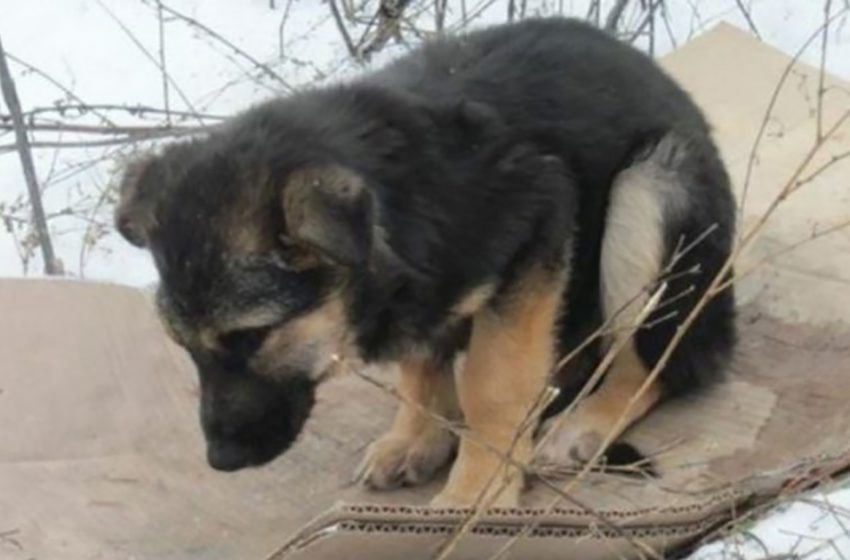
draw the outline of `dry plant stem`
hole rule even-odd
[[[170,129],[165,131],[157,132],[152,131],[147,133],[128,135],[120,137],[101,140],[85,141],[36,141],[29,144],[30,148],[35,149],[72,148],[84,148],[99,147],[123,145],[165,138],[186,136],[199,131],[185,131]],[[15,151],[17,148],[16,144],[5,144],[0,146],[0,155],[5,152]],[[209,128],[204,131],[210,131],[213,128]]]
[[[651,286],[645,286],[642,291],[636,294],[575,348],[557,363],[555,372],[571,361],[590,344],[597,339],[608,334],[623,332],[630,332],[630,336],[622,337],[627,340],[636,330],[640,328],[652,312],[669,305],[693,291],[693,286],[663,301],[657,301],[651,309],[645,306],[637,320],[630,325],[619,329],[611,328],[611,324],[623,311],[634,303]],[[657,290],[655,294],[660,298],[666,290],[666,283],[684,275],[693,273],[689,271],[673,274],[672,270],[679,261],[707,238],[718,227],[716,223],[711,225],[687,245],[682,247],[685,238],[680,238],[669,262],[661,273],[662,286],[665,290]],[[611,355],[610,350],[566,410],[560,414],[559,426],[572,412],[579,402],[588,394],[610,365],[616,355]],[[662,317],[653,321],[653,325],[665,320],[671,319],[675,315]],[[654,300],[652,296],[647,305]],[[617,353],[623,347],[619,346]]]
[[[286,25],[288,21],[293,0],[287,0],[279,26],[278,30],[279,46],[279,58],[284,60],[285,56],[285,49],[284,34]]]
[[[662,296],[666,290],[667,284],[663,282],[650,297],[632,325],[623,329],[628,332],[627,336],[620,337],[608,351],[576,397],[560,415],[551,430],[541,438],[535,449],[535,455],[557,429],[571,414],[576,406],[590,391],[609,367],[617,355],[630,340],[634,333],[660,305]],[[579,345],[556,365],[556,371],[573,359],[594,340],[608,332],[611,323],[627,308],[650,287],[646,286],[641,292],[637,293]],[[670,261],[661,274],[669,274],[677,262],[706,238],[717,226],[713,224],[682,249],[684,239],[680,239],[677,247]],[[452,546],[456,545],[460,538],[472,525],[468,517],[448,539]],[[655,558],[660,556],[652,549],[639,541],[632,544],[642,557],[644,552]],[[506,553],[524,534],[520,533],[500,551],[499,555]],[[480,504],[476,503],[470,518],[474,521],[473,517],[478,511]],[[536,524],[527,526],[525,534],[533,530]],[[506,486],[504,483],[495,494],[496,498]],[[483,492],[489,491],[492,482],[491,478]],[[562,498],[569,494],[554,490]],[[528,465],[522,465],[522,472],[528,472]],[[547,488],[557,487],[545,480]],[[594,461],[588,465],[592,469]],[[504,461],[506,458],[499,454]]]
[[[645,31],[648,26],[652,26],[655,18],[655,14],[658,8],[663,5],[664,0],[650,0],[646,9],[646,16],[632,33],[632,34],[624,40],[628,43],[634,43],[639,36]],[[655,36],[653,32],[651,36]]]
[[[482,15],[491,7],[496,4],[496,0],[481,1],[477,6],[473,7],[465,20],[458,22],[449,29],[452,31],[457,31],[466,27],[471,23]]]
[[[232,51],[236,55],[241,57],[250,63],[269,77],[273,79],[287,91],[293,91],[294,89],[289,83],[267,65],[261,62],[212,29],[197,20],[182,13],[164,3],[158,0],[158,5],[165,12],[189,25],[202,31],[206,34]],[[149,0],[143,0],[146,4]]]
[[[599,461],[622,427],[629,413],[643,396],[665,367],[687,331],[711,299],[728,286],[726,279],[730,274],[734,264],[757,237],[776,210],[788,196],[800,188],[800,177],[823,145],[843,124],[850,116],[849,110],[833,124],[823,136],[815,142],[779,193],[753,227],[734,248],[727,260],[712,280],[707,290],[680,325],[652,370],[636,393],[631,397],[612,430],[608,433],[596,453],[573,480],[569,481],[562,489],[562,494],[568,494],[587,474]],[[500,553],[504,553],[521,538],[529,533],[530,529],[518,534],[508,542]],[[560,501],[560,497],[556,497],[547,508],[547,513],[552,511]]]
[[[447,0],[434,0],[434,12],[435,28],[437,33],[441,35],[444,30],[445,24],[445,18],[447,7]]]
[[[36,107],[22,113],[26,119],[30,120],[39,115],[57,113],[64,118],[66,112],[76,112],[78,117],[90,112],[103,119],[107,118],[101,116],[101,111],[108,112],[114,111],[127,113],[132,116],[142,118],[148,115],[162,115],[169,114],[173,117],[222,121],[227,116],[171,109],[167,112],[162,108],[143,105],[97,104],[88,104],[80,102],[72,104],[68,103],[62,104],[56,106]],[[106,124],[110,126],[117,126],[111,120]],[[7,117],[0,114],[0,121]]]
[[[37,178],[16,88],[7,63],[2,41],[0,41],[0,87],[5,102],[12,116],[15,130],[16,144],[28,191],[30,204],[32,211],[35,230],[38,236],[44,264],[45,273],[49,275],[59,275],[61,271],[55,256],[41,199],[41,193]]]
[[[102,0],[97,0],[99,5],[137,47],[163,74],[178,94],[183,102],[190,111],[196,112],[194,106],[176,82],[165,70],[160,63],[140,41],[135,35],[106,5]]]
[[[790,485],[774,499],[756,504],[746,511],[733,515],[731,519],[705,535],[696,542],[686,545],[686,550],[693,550],[703,545],[734,532],[741,524],[750,522],[768,511],[795,500],[805,490],[814,486],[827,484],[833,481],[835,476],[845,469],[850,457],[846,454],[842,457],[831,457],[838,460],[839,467],[830,469],[814,477],[803,477],[801,485]],[[783,474],[774,472],[773,475]]]
[[[794,191],[800,176],[827,139],[831,137],[850,115],[850,110],[829,129],[824,137],[817,142],[806,155],[780,193],[762,215],[756,224],[733,250],[731,254],[714,278],[703,296],[678,328],[651,372],[640,388],[631,398],[612,431],[608,434],[598,452],[586,466],[596,463],[613,440],[633,407],[639,401],[667,364],[684,335],[711,299],[722,290],[725,278],[730,274],[733,265],[744,251],[751,245],[780,204]],[[568,494],[582,476],[581,474],[564,488],[564,492]]]
[[[336,2],[336,0],[328,0],[328,2],[334,21],[348,51],[350,56],[356,60],[360,59],[358,51],[354,44],[342,18]]]
[[[630,341],[633,334],[646,320],[653,311],[658,308],[661,298],[666,290],[667,284],[662,282],[647,302],[630,328],[627,336],[621,337],[613,344],[576,397],[560,415],[554,426],[540,439],[535,448],[534,456],[570,415],[579,402],[587,395],[611,364],[618,354]],[[491,477],[472,509],[472,513],[457,528],[441,548],[437,560],[443,560],[480,515],[481,510],[486,510],[490,503],[498,497],[507,485],[507,480],[494,492],[489,504],[481,504],[480,500],[490,489],[494,480]],[[637,294],[576,348],[557,364],[556,369],[561,367],[572,359],[584,348],[599,336],[606,332],[606,327],[643,292]],[[674,259],[682,257],[686,251],[692,250],[706,235],[701,235],[681,252],[676,252]],[[539,395],[529,417],[534,418],[545,409],[546,404],[538,408],[541,399]],[[658,557],[657,553],[648,546],[636,547],[642,557],[641,549],[652,557]],[[505,554],[514,542],[513,538],[499,554]],[[517,429],[520,435],[526,428],[526,421]],[[673,260],[665,270],[671,270],[677,261]],[[528,465],[523,465],[520,470],[528,472]],[[527,527],[529,533],[537,525],[531,525]],[[515,537],[516,541],[522,537],[522,533]],[[499,453],[504,462],[506,458]]]
[[[470,512],[457,526],[453,532],[441,545],[433,557],[436,560],[446,560],[454,549],[460,540],[492,505],[506,489],[514,476],[522,475],[518,473],[512,473],[506,476],[494,492],[490,493],[491,489],[496,481],[501,478],[501,468],[494,471],[470,508]],[[503,459],[503,464],[508,464],[505,458],[513,460],[512,454],[518,441],[527,431],[533,427],[533,419],[539,415],[552,399],[538,398],[530,408],[514,435],[508,450]],[[524,473],[526,469],[522,468],[519,473]]]
[[[60,123],[30,123],[25,126],[29,132],[50,132],[87,134],[112,136],[116,135],[153,134],[173,132],[178,133],[198,133],[208,131],[209,126],[182,126],[178,125],[142,126],[137,125],[125,126],[114,126],[84,125]],[[14,124],[0,124],[0,130],[14,130]]]
[[[849,110],[828,130],[824,136],[816,141],[780,192],[754,226],[734,248],[731,254],[714,278],[702,298],[698,300],[694,307],[678,328],[651,372],[638,390],[631,398],[615,424],[614,428],[606,435],[600,448],[577,476],[562,488],[563,493],[568,494],[584,477],[599,460],[615,438],[635,404],[641,399],[666,365],[687,331],[708,303],[721,289],[734,264],[756,238],[777,208],[797,187],[799,178],[823,145],[840,127],[850,116]],[[561,499],[556,497],[546,511],[551,511]],[[520,537],[524,532],[514,538]]]
[[[610,347],[592,375],[590,380],[585,384],[579,394],[559,417],[555,425],[541,438],[536,447],[533,455],[536,455],[549,438],[570,415],[578,403],[607,369],[622,349],[632,341],[632,336],[637,328],[652,313],[659,303],[666,289],[666,284],[662,284],[652,295],[642,309],[635,321],[635,325],[629,335],[618,338]],[[550,514],[561,501],[561,494],[568,495],[577,482],[583,478],[598,462],[610,444],[609,439],[613,439],[613,434],[619,432],[613,431],[607,435],[604,442],[592,459],[585,464],[574,479],[564,487],[545,509],[546,515]],[[539,521],[535,519],[526,525],[521,532],[510,539],[490,560],[496,560],[503,557],[522,539],[529,535],[538,525]],[[652,549],[652,558],[663,558]],[[618,420],[623,420],[628,412],[627,408]]]
[[[371,377],[356,368],[346,368],[346,373],[352,374],[395,399],[412,407],[433,420],[442,427],[459,437],[466,437],[499,456],[509,465],[531,475],[538,474],[526,465],[521,463],[477,437],[473,432],[462,428],[457,424],[413,401],[400,394],[396,388]],[[571,504],[596,519],[599,524],[606,527],[629,543],[637,550],[652,551],[651,547],[641,541],[624,533],[618,525],[578,499],[568,495],[560,495],[564,501]],[[560,493],[559,486],[546,479],[540,479],[540,483],[556,494]]]
[[[794,67],[803,53],[831,22],[848,12],[850,8],[845,7],[830,17],[813,33],[807,39],[794,55],[783,71],[772,93],[748,158],[739,208],[739,215],[744,216],[747,197],[758,152],[760,146],[781,92]]]
[[[833,159],[820,167],[812,174],[803,179],[801,177],[808,166],[823,146],[850,118],[850,109],[842,114],[828,130],[816,140],[799,165],[779,193],[773,200],[751,229],[740,241],[733,250],[732,256],[727,261],[718,276],[724,276],[730,272],[733,263],[745,249],[747,249],[778,207],[791,195],[810,182],[815,177],[836,163],[840,159]],[[719,281],[711,288],[716,289]]]
[[[803,245],[815,240],[850,227],[850,219],[846,219],[823,230],[815,232],[810,235],[764,257],[758,260],[743,270],[736,271],[733,277],[720,284],[717,289],[718,292],[725,290],[734,283],[750,275],[758,269],[784,255],[792,252]]]
[[[167,124],[171,124],[169,93],[169,87],[166,58],[164,23],[162,4],[161,0],[157,0],[157,11],[159,42],[159,48],[158,50],[161,72],[163,95],[163,103],[166,113]]]
[[[619,26],[619,23],[623,13],[629,2],[629,0],[617,0],[615,4],[611,8],[606,18],[604,29],[612,33],[616,32]]]
[[[817,140],[821,140],[823,129],[823,100],[825,92],[824,84],[829,30],[829,17],[831,10],[831,0],[825,0],[824,5],[824,20],[822,36],[820,65],[819,69],[817,99]]]
[[[801,178],[797,183],[795,190],[807,183],[812,181],[828,168],[842,160],[850,157],[850,149],[848,151],[831,156],[829,160],[823,164],[814,171],[805,177]]]
[[[84,101],[68,88],[40,69],[34,66],[6,51],[6,57],[29,71],[34,73],[40,76],[63,92],[68,98],[73,100],[83,106],[87,106]],[[111,126],[115,124],[105,115],[101,113],[96,109],[92,109],[92,113],[100,118],[104,124]],[[55,108],[50,108],[54,110]]]
[[[742,14],[746,21],[751,31],[756,37],[759,41],[763,40],[753,20],[749,9],[744,5],[743,0],[735,0],[739,10]]]

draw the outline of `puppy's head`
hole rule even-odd
[[[201,390],[200,412],[210,466],[227,471],[267,462],[286,450],[298,435],[312,407],[317,379],[348,340],[342,291],[350,274],[370,262],[373,209],[371,196],[359,174],[338,165],[312,162],[309,157],[263,159],[263,155],[235,144],[222,145],[214,139],[174,145],[161,154],[128,165],[122,181],[115,226],[129,242],[150,250],[161,278],[157,299],[160,315],[171,337],[188,351],[197,366]]]

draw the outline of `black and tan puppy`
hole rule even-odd
[[[575,20],[528,20],[432,42],[383,69],[346,84],[307,91],[255,107],[201,139],[174,145],[126,170],[116,222],[126,239],[150,250],[162,278],[157,302],[169,331],[197,363],[202,392],[201,417],[212,467],[229,471],[270,461],[293,443],[310,411],[316,380],[335,354],[400,365],[402,394],[445,417],[462,418],[477,437],[461,442],[447,483],[437,504],[470,505],[500,465],[500,458],[475,442],[478,438],[524,462],[531,456],[532,441],[528,431],[514,443],[515,431],[552,374],[553,364],[605,320],[610,324],[605,337],[581,356],[590,363],[629,329],[659,281],[666,281],[666,298],[614,360],[604,380],[551,439],[543,454],[553,461],[585,460],[594,453],[730,251],[734,208],[726,174],[702,116],[690,99],[646,56]],[[732,291],[726,291],[709,304],[628,418],[631,423],[665,397],[693,391],[718,377],[734,344]],[[374,488],[422,482],[450,458],[456,441],[414,408],[403,404],[390,431],[371,447],[362,474]],[[513,476],[498,504],[515,504],[519,496],[520,477]],[[464,351],[464,366],[453,375],[453,357]],[[561,379],[565,387],[577,387],[582,378]]]

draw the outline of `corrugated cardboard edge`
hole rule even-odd
[[[469,531],[469,535],[490,540],[498,548],[522,532],[531,522],[535,526],[524,538],[533,540],[550,538],[567,539],[556,551],[560,556],[568,552],[572,542],[589,539],[611,539],[612,543],[626,539],[639,539],[647,541],[663,550],[681,549],[699,541],[700,537],[780,495],[801,492],[818,486],[823,480],[850,469],[850,446],[842,452],[834,455],[805,458],[797,463],[726,485],[702,496],[690,504],[665,507],[628,510],[604,509],[591,511],[559,507],[549,512],[541,508],[491,509]],[[470,513],[470,509],[450,509],[415,506],[340,502],[300,530],[268,560],[316,558],[313,548],[323,540],[343,538],[353,545],[361,539],[368,539],[371,547],[380,546],[373,538],[376,534],[401,538],[414,536],[437,544],[450,535]]]

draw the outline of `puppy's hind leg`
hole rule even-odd
[[[602,245],[600,267],[602,312],[611,332],[606,338],[607,348],[618,351],[598,388],[577,405],[569,418],[554,417],[545,422],[541,434],[553,430],[546,438],[537,461],[574,465],[594,458],[604,440],[618,436],[654,406],[663,397],[663,389],[659,378],[654,379],[629,409],[629,403],[645,383],[652,367],[640,354],[634,335],[640,325],[636,324],[649,301],[651,292],[661,276],[667,251],[666,242],[669,215],[679,212],[687,202],[686,193],[681,187],[676,169],[687,149],[677,144],[675,137],[667,136],[638,161],[618,175],[613,184]]]

